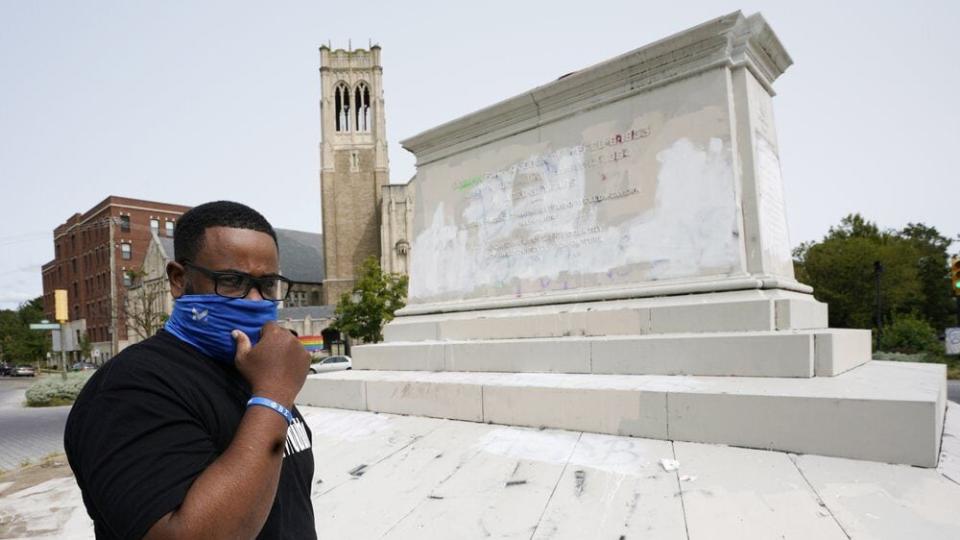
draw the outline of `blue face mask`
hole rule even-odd
[[[252,345],[256,345],[260,337],[260,330],[266,323],[277,319],[277,303],[269,300],[253,300],[228,298],[213,294],[204,295],[183,295],[175,300],[172,314],[165,324],[165,330],[194,347],[202,353],[219,361],[230,364],[234,363],[236,351],[236,344],[231,334],[233,330],[243,331],[249,338]]]

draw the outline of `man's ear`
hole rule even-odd
[[[168,280],[170,285],[171,293],[174,298],[178,298],[184,294],[186,289],[186,281],[185,270],[183,266],[175,261],[172,261],[167,264],[166,269]]]

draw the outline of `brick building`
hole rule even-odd
[[[153,231],[159,236],[172,237],[176,220],[190,207],[149,201],[110,196],[86,212],[74,214],[54,230],[54,246],[55,258],[42,267],[44,312],[51,321],[54,317],[54,289],[64,289],[68,291],[70,321],[85,320],[86,333],[97,357],[108,358],[123,348],[128,340],[124,302],[126,287],[131,284],[128,272],[141,268]]]

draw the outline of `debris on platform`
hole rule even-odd
[[[658,461],[665,472],[670,472],[678,470],[680,467],[679,461],[673,459],[663,458]]]

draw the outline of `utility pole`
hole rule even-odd
[[[951,290],[955,298],[957,323],[960,327],[960,255],[955,255],[951,257],[950,264]]]
[[[884,271],[884,267],[880,261],[874,261],[875,292],[876,313],[875,316],[877,327],[877,342],[876,349],[879,350],[882,337],[883,328],[882,311],[881,286],[881,276]]]
[[[66,367],[67,363],[66,356],[66,342],[67,322],[69,318],[69,308],[68,291],[65,289],[58,289],[54,291],[55,317],[59,325],[60,348],[61,356],[61,375],[63,380],[66,380]]]
[[[117,294],[118,292],[116,270],[116,251],[114,225],[114,218],[111,216],[108,220],[110,253],[109,257],[110,271],[110,314],[111,352],[110,357],[114,356],[118,353],[117,318]]]

